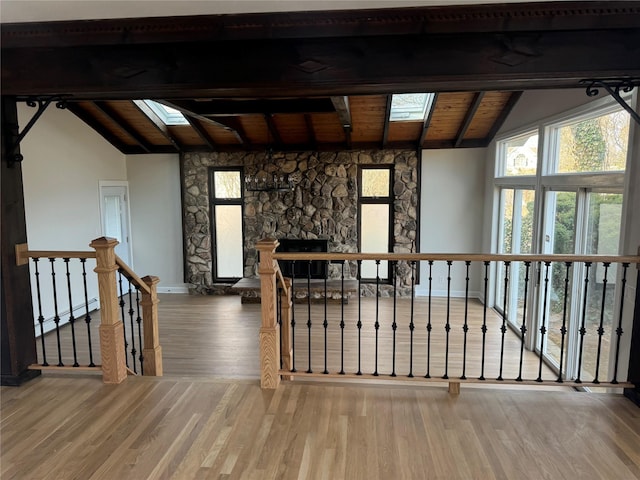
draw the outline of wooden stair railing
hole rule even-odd
[[[116,274],[120,271],[141,293],[142,318],[144,330],[143,357],[145,375],[161,376],[163,371],[162,366],[162,351],[159,340],[157,303],[158,303],[157,291],[158,277],[148,276],[141,278],[115,254],[115,248],[119,242],[112,238],[102,237],[91,241],[90,246],[96,251],[39,251],[29,250],[26,244],[16,245],[16,261],[19,266],[29,263],[29,259],[49,259],[52,263],[56,259],[64,259],[66,263],[71,259],[84,259],[95,258],[100,307],[100,321],[99,332],[101,365],[80,366],[76,360],[74,366],[64,366],[60,360],[57,366],[49,366],[44,358],[43,364],[31,365],[31,369],[101,369],[104,383],[117,384],[125,380],[129,372],[126,366],[126,358],[123,322],[119,314],[119,298],[116,279]],[[58,320],[57,305],[56,306],[56,320]],[[75,355],[75,335],[74,337],[74,357]],[[89,331],[89,343],[91,336]]]
[[[631,276],[636,276],[636,282],[640,283],[640,255],[516,255],[494,254],[398,254],[388,253],[374,254],[352,253],[304,253],[276,252],[279,243],[276,239],[266,238],[257,243],[256,247],[260,254],[259,270],[261,286],[262,327],[260,333],[261,387],[267,389],[277,388],[282,378],[305,377],[343,378],[373,380],[390,380],[448,382],[450,393],[459,394],[461,383],[473,383],[523,385],[558,385],[580,387],[639,388],[638,367],[630,362],[627,375],[621,373],[626,368],[618,361],[626,356],[621,351],[621,340],[624,336],[623,344],[632,341],[637,350],[640,327],[639,302],[633,303],[625,289],[635,284]],[[359,367],[357,373],[327,371],[326,314],[325,309],[325,321],[324,372],[312,371],[310,354],[308,371],[297,371],[296,364],[297,356],[293,342],[299,340],[292,338],[291,292],[293,280],[283,278],[278,266],[278,260],[308,261],[317,260],[340,263],[353,262],[359,264],[365,260],[387,260],[397,269],[399,263],[406,262],[413,272],[419,262],[427,262],[431,266],[435,262],[445,262],[449,267],[449,285],[446,298],[446,325],[438,324],[438,328],[446,332],[445,357],[440,359],[444,365],[444,375],[429,373],[429,347],[427,343],[426,363],[428,368],[416,375],[412,373],[410,360],[409,374],[395,372],[396,339],[393,333],[393,369],[390,375],[385,371],[378,372],[378,341],[377,298],[376,303],[375,345],[376,365],[374,373],[361,373]],[[550,295],[546,290],[549,280],[549,269],[552,264],[560,264],[566,271],[565,286],[568,281],[569,269],[580,266],[583,286],[578,287],[587,295],[587,284],[596,282],[600,284],[597,302],[597,318],[590,308],[589,319],[596,321],[585,331],[586,301],[580,312],[578,347],[580,351],[577,378],[567,377],[562,369],[563,349],[560,345],[560,367],[551,373],[555,378],[542,378],[542,368],[546,362],[541,353],[545,344],[545,337],[550,331],[543,314],[542,322],[533,330],[527,330],[524,313],[518,318],[517,325],[521,334],[517,331],[519,356],[514,366],[520,368],[517,377],[502,373],[505,335],[508,331],[505,315],[501,315],[501,324],[489,333],[497,338],[500,360],[490,367],[499,367],[498,378],[485,377],[485,342],[487,310],[492,308],[488,306],[487,289],[491,262],[506,265],[517,264],[526,269],[525,281],[532,285],[539,280],[547,307]],[[454,261],[466,265],[466,291],[464,300],[464,316],[463,335],[463,351],[451,353],[462,358],[462,375],[458,376],[459,365],[455,364],[454,374],[447,372],[449,357],[449,330],[454,326],[449,324],[449,308],[451,276],[451,265]],[[484,286],[485,296],[483,306],[485,323],[476,338],[481,335],[481,364],[465,363],[466,355],[471,347],[467,347],[467,307],[469,299],[469,269],[472,262],[480,263],[484,272]],[[603,323],[605,316],[605,295],[618,303],[611,305],[611,323],[606,329],[606,333],[611,335],[611,350],[615,363],[611,377],[606,371],[599,371],[601,356],[600,348],[605,334]],[[590,377],[580,369],[585,341],[585,333],[596,336],[597,352],[585,351],[595,355],[595,375]],[[523,375],[523,357],[525,349],[536,356],[535,363],[539,378]],[[431,338],[431,272],[427,281],[429,286],[427,338]],[[480,376],[465,375],[465,365],[477,367],[481,365]],[[617,282],[613,273],[607,280],[607,270],[617,264],[621,274]],[[309,318],[306,324],[309,331],[307,351],[311,352],[311,308],[309,304]],[[279,283],[284,286],[278,303],[276,297],[276,288]],[[415,275],[411,274],[411,299],[415,298],[414,283]],[[412,299],[409,329],[413,332],[413,305]],[[562,345],[566,343],[564,319],[562,320]],[[461,318],[456,318],[456,328],[460,327]],[[563,317],[567,311],[567,302],[564,303]],[[302,319],[294,319],[302,326],[304,314]],[[525,339],[533,345],[525,347]],[[528,311],[525,296],[524,311]],[[395,333],[395,316],[392,327]],[[396,289],[394,288],[394,313]],[[413,333],[410,339],[413,348]],[[278,323],[278,309],[281,319]],[[358,345],[358,366],[360,356]],[[598,274],[598,266],[603,268]],[[569,294],[565,289],[564,296]]]

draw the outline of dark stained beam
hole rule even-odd
[[[386,98],[385,116],[384,121],[382,141],[382,148],[385,148],[387,144],[389,128],[392,100],[392,94],[388,94]]]
[[[97,101],[93,103],[99,110],[114,122],[124,131],[147,153],[151,153],[154,147],[138,132],[132,127],[129,124],[119,113],[105,102],[101,101]]]
[[[175,109],[179,111],[188,118],[190,117],[195,118],[202,122],[211,124],[224,129],[233,133],[240,143],[245,144],[250,144],[250,143],[244,134],[244,130],[241,123],[239,122],[237,118],[231,117],[224,119],[218,118],[214,120],[210,118],[191,111],[184,107],[181,102],[170,101],[166,100],[158,100],[158,102]]]
[[[262,115],[292,113],[325,113],[335,111],[332,101],[328,98],[300,98],[298,99],[243,99],[233,100],[219,99],[205,100],[171,99],[170,102],[198,115],[209,117],[247,115],[258,114]]]
[[[280,147],[283,143],[277,127],[273,118],[273,115],[269,114],[263,116],[267,125],[270,138],[273,138],[276,148]],[[266,142],[270,144],[272,142]]]
[[[510,97],[503,108],[501,112],[495,121],[485,139],[485,146],[488,146],[502,126],[506,120],[523,93],[522,91],[515,91],[517,92],[512,92]]]
[[[177,139],[174,138],[170,131],[168,127],[149,106],[142,100],[133,100],[133,104],[137,107],[137,109],[141,112],[152,122],[155,127],[175,148],[176,152],[180,152],[182,148]]]
[[[429,111],[425,120],[424,121],[421,133],[417,144],[417,148],[420,149],[422,148],[428,129],[430,125],[433,114],[435,109],[436,103],[438,99],[438,93],[434,93],[434,96],[431,103]]]
[[[206,129],[202,125],[198,119],[187,115],[185,117],[191,126],[196,132],[201,139],[203,140],[210,150],[215,150],[215,146],[216,146],[215,142]]]
[[[317,143],[315,146],[310,143],[288,144],[283,144],[279,147],[273,149],[278,151],[289,152],[330,151],[330,152],[350,150],[381,150],[380,146],[380,142],[370,142],[359,142],[353,143],[350,149],[346,149],[344,142],[324,143]],[[259,151],[264,152],[263,146],[255,144],[247,146],[245,145],[226,145],[218,144],[214,150],[220,152]],[[388,142],[386,150],[416,150],[415,142],[404,141]],[[196,146],[185,146],[185,152],[193,152],[202,151],[202,147]],[[472,145],[467,145],[463,142],[462,147],[478,147],[477,142]],[[452,141],[448,143],[452,146]],[[450,146],[445,148],[451,148]]]
[[[460,146],[469,127],[486,92],[482,91],[475,94],[459,130],[458,130],[454,144],[454,149]]]
[[[332,96],[331,99],[335,110],[338,114],[339,118],[345,134],[345,141],[348,148],[351,143],[352,121],[351,117],[349,104],[349,100],[348,96]]]
[[[22,167],[21,162],[15,162],[16,155],[20,154],[20,147],[17,143],[19,128],[16,99],[2,96],[0,130],[1,142],[0,189],[0,217],[2,226],[0,233],[1,280],[0,311],[0,385],[18,385],[40,374],[40,370],[29,370],[28,366],[37,362],[35,331],[33,321],[34,316],[28,263],[19,266],[16,261],[16,245],[27,243],[27,230],[25,212]]]
[[[94,130],[113,146],[121,152],[125,154],[132,154],[145,153],[143,149],[140,147],[129,145],[125,143],[88,112],[74,102],[68,102],[65,107]]]
[[[289,97],[385,94],[400,91],[465,91],[579,87],[579,82],[585,78],[608,78],[640,76],[640,28],[602,28],[595,29],[550,31],[538,30],[504,33],[470,31],[463,34],[426,33],[419,35],[404,34],[354,37],[339,37],[186,42],[155,44],[82,45],[74,47],[2,48],[1,93],[19,95],[73,95],[77,98],[140,98],[143,91],[146,98],[181,98],[188,92],[189,97],[240,98],[279,98],[285,93]],[[640,24],[640,8],[626,13]],[[32,65],[38,65],[38,75],[33,75]]]

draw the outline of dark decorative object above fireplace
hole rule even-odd
[[[307,278],[310,271],[310,279],[323,279],[327,277],[327,265],[325,261],[318,260],[298,262],[279,260],[279,265],[282,272],[285,277],[293,277],[295,273],[295,278]],[[276,251],[281,252],[328,252],[328,240],[324,239],[279,239],[280,244]]]

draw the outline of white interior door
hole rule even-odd
[[[116,254],[126,263],[133,268],[131,248],[131,240],[129,224],[128,188],[126,184],[118,185],[106,185],[100,184],[101,210],[101,218],[102,232],[103,236],[114,238],[120,242],[115,249]]]

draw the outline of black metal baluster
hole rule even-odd
[[[585,262],[585,269],[584,290],[583,295],[582,316],[580,330],[579,328],[580,342],[578,356],[578,364],[577,377],[574,383],[582,383],[581,376],[582,361],[583,357],[584,338],[586,331],[587,302],[589,278],[589,273],[592,262]]]
[[[445,349],[445,371],[442,379],[448,379],[448,369],[449,347],[449,335],[451,327],[450,324],[450,309],[451,287],[451,271],[452,261],[447,261],[448,270],[447,281],[447,296],[446,317],[445,330],[446,334]]]
[[[463,359],[462,372],[461,379],[466,379],[466,356],[467,344],[468,322],[468,310],[469,288],[469,272],[471,261],[465,261],[466,268],[465,287],[465,308],[464,312],[463,337]]]
[[[488,274],[490,263],[489,261],[484,261],[485,270],[484,271],[484,290],[483,313],[483,323],[481,328],[482,334],[482,343],[481,366],[481,374],[478,380],[485,380],[484,374],[486,345],[487,321],[488,288]]]
[[[507,318],[507,309],[509,290],[509,281],[510,261],[504,261],[505,268],[504,287],[503,309],[502,320],[501,329],[500,327],[501,335],[501,347],[500,356],[499,371],[499,375],[496,380],[502,381],[503,379],[502,375],[503,371],[505,338],[507,330],[506,324]]]
[[[432,326],[431,317],[432,309],[431,311],[432,303],[432,283],[433,279],[432,274],[433,260],[429,260],[428,263],[429,267],[428,290],[428,309],[427,324],[426,328],[427,332],[427,368],[425,378],[431,378],[430,373],[430,354],[431,336]]]
[[[531,262],[529,261],[525,261],[524,296],[523,311],[522,318],[522,322],[520,327],[521,337],[520,353],[519,368],[519,373],[516,381],[522,382],[523,361],[525,340],[527,329],[526,324],[527,304],[529,277]]]
[[[312,373],[311,360],[311,348],[312,350],[311,341],[311,329],[312,325],[311,310],[311,260],[309,260],[307,267],[307,310],[308,318],[307,322],[308,338],[308,368],[306,373]]]
[[[394,291],[393,304],[393,316],[392,329],[393,333],[392,356],[392,371],[391,376],[394,377],[396,376],[395,370],[396,360],[396,349],[397,311],[397,270],[398,266],[397,261],[392,261],[393,287]]]
[[[414,310],[415,288],[415,261],[410,261],[411,271],[411,287],[410,310],[410,321],[409,325],[410,335],[410,349],[409,368],[409,372],[408,377],[413,378],[413,354],[414,332],[415,327],[414,318]]]
[[[620,349],[621,337],[623,333],[622,325],[624,308],[624,302],[627,279],[627,274],[629,263],[622,263],[623,271],[623,277],[621,283],[621,293],[619,314],[618,323],[616,330],[617,339],[616,340],[616,350],[614,368],[613,378],[611,383],[616,384],[618,383],[617,379],[617,375],[619,363],[619,357]],[[639,281],[636,285],[640,285]],[[640,278],[640,271],[639,276]]]
[[[136,310],[137,314],[136,321],[138,329],[139,353],[139,357],[138,357],[140,365],[140,371],[141,375],[144,375],[143,361],[144,359],[143,353],[142,332],[142,320],[140,312],[140,294],[139,287],[136,286]]]
[[[54,307],[54,320],[56,332],[57,343],[58,353],[58,357],[59,361],[57,366],[61,367],[65,365],[62,360],[61,341],[59,325],[60,319],[58,311],[57,290],[55,278],[55,268],[54,266],[55,258],[49,258],[51,266],[51,272],[53,293]]]
[[[378,345],[379,337],[378,339],[379,329],[379,293],[380,279],[379,272],[380,260],[378,259],[374,262],[376,262],[376,300],[375,321],[374,325],[375,331],[375,369],[373,375],[378,377]]]
[[[596,360],[595,373],[593,383],[596,384],[600,383],[599,378],[599,373],[601,353],[602,342],[602,338],[605,332],[603,327],[605,312],[605,307],[608,279],[608,270],[611,264],[610,262],[603,262],[604,270],[602,297],[601,309],[599,326],[597,331],[598,335],[598,343]]]
[[[76,346],[75,325],[75,318],[73,310],[74,310],[72,299],[71,284],[71,277],[69,269],[69,258],[64,258],[66,272],[67,286],[68,295],[69,311],[69,322],[71,326],[72,338],[72,344],[73,354],[74,360],[73,367],[79,367],[79,364],[77,360],[77,350]]]
[[[569,292],[568,290],[570,281],[569,274],[572,262],[565,262],[564,296],[563,307],[563,314],[562,325],[560,329],[561,335],[560,361],[559,366],[558,377],[556,381],[559,383],[563,383],[563,363],[564,349],[565,339],[567,331],[566,322],[567,324],[567,307]]]
[[[340,323],[341,335],[341,368],[339,374],[343,375],[345,374],[344,367],[344,330],[345,326],[344,317],[344,300],[341,304],[341,319]],[[345,274],[344,270],[345,266],[345,262],[343,259],[341,262],[341,294],[344,299],[344,282]],[[358,286],[358,295],[360,298],[360,286]],[[359,272],[359,266],[358,269]]]
[[[276,288],[276,322],[278,326],[279,334],[279,343],[281,347],[282,352],[283,339],[282,324],[282,301],[281,297],[282,289],[278,281]],[[280,351],[280,369],[284,368],[283,367],[283,359]]]
[[[362,375],[361,368],[361,331],[362,327],[361,314],[361,295],[358,295],[358,319],[357,323],[358,337],[358,366],[357,375]],[[357,272],[358,290],[360,293],[361,287],[361,268],[362,260],[357,260]]]
[[[135,339],[134,317],[134,313],[132,297],[132,290],[130,281],[128,281],[128,292],[129,308],[128,312],[130,321],[131,333],[131,346],[132,344],[131,353],[133,370],[137,375],[136,360],[136,352],[137,354]]]
[[[551,262],[545,260],[545,270],[544,287],[543,302],[542,313],[543,311],[542,320],[542,324],[540,328],[541,339],[540,340],[540,348],[539,367],[538,378],[535,380],[538,382],[542,382],[542,369],[544,353],[544,341],[547,330],[546,324],[547,318],[547,309],[549,297],[549,273]]]
[[[295,347],[295,328],[296,324],[295,313],[295,268],[296,262],[294,259],[291,264],[291,273],[292,277],[291,286],[291,300],[292,298],[291,307],[291,331],[292,353],[292,361],[291,372],[296,372],[295,361],[296,350]]]
[[[81,259],[83,283],[85,303],[85,321],[87,328],[88,347],[90,360],[89,367],[95,367],[93,359],[92,343],[91,334],[91,330],[90,325],[92,320],[89,311],[88,291],[86,277],[86,259]]]
[[[41,292],[38,266],[39,264],[39,258],[33,258],[35,269],[36,290],[37,294],[38,311],[39,313],[38,320],[40,327],[41,337],[41,341],[43,357],[43,361],[42,366],[49,366],[46,357],[45,337],[43,323],[44,325],[44,318],[42,312]]]
[[[323,373],[328,374],[329,372],[327,368],[327,331],[328,327],[327,310],[327,301],[328,303],[327,294],[327,281],[328,274],[324,276],[324,319],[323,323],[324,335],[324,368]],[[325,271],[328,272],[329,270],[329,263],[328,259],[325,263]],[[345,298],[341,297],[341,302],[343,302]]]
[[[127,352],[128,344],[126,333],[126,329],[125,306],[124,296],[122,282],[122,275],[121,271],[118,271],[118,275],[119,293],[120,297],[119,304],[121,312],[121,319],[123,326],[123,331],[125,354],[125,362],[127,367],[129,367],[128,356]]]

